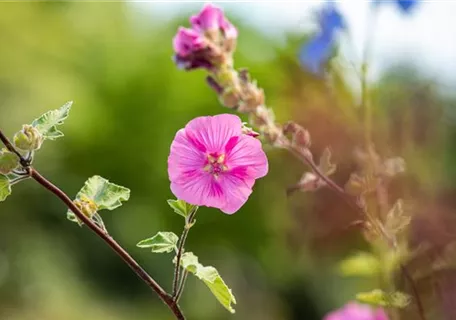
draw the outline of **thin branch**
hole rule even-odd
[[[132,258],[116,241],[103,230],[91,219],[82,213],[69,197],[60,189],[45,178],[35,169],[31,167],[29,162],[18,152],[1,130],[0,131],[0,139],[8,150],[16,154],[20,160],[24,170],[28,173],[28,177],[30,177],[61,200],[77,217],[81,221],[100,238],[118,255],[122,258],[122,259],[137,275],[141,279],[151,288],[170,309],[178,320],[186,320],[177,303],[174,302],[171,296],[167,294],[165,290]]]
[[[194,218],[196,214],[197,208],[194,208],[186,219],[186,223],[183,231],[179,241],[178,248],[176,256],[176,262],[174,274],[172,296],[173,300],[177,303],[177,299],[179,295],[179,291],[182,291],[185,280],[184,278],[180,283],[180,272],[181,266],[180,266],[182,255],[184,252],[184,248],[186,239],[194,221]]]
[[[178,305],[174,303],[170,296],[165,291],[129,254],[111,237],[95,224],[92,220],[82,213],[69,197],[57,187],[41,175],[35,169],[30,167],[28,170],[31,177],[37,182],[60,199],[72,212],[100,238],[119,255],[130,268],[154,291],[156,292],[161,299],[173,312],[177,319],[181,320],[185,319]]]

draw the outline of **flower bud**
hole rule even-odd
[[[311,143],[310,135],[309,132],[295,122],[289,121],[283,127],[283,131],[284,135],[291,134],[293,144],[305,148],[309,148]]]
[[[14,143],[16,147],[20,149],[25,151],[29,151],[38,150],[42,144],[44,139],[41,133],[34,127],[30,125],[23,125],[22,130],[16,133],[14,137]]]
[[[89,218],[93,218],[91,217],[96,213],[98,208],[95,202],[92,200],[86,197],[82,197],[79,199],[74,200],[74,204],[80,209],[83,214]]]
[[[0,173],[3,174],[7,174],[9,173],[19,165],[19,160],[17,155],[5,149],[4,149],[0,151]]]
[[[242,102],[239,107],[238,111],[244,113],[248,113],[253,111],[260,106],[264,104],[265,98],[263,89],[258,88],[255,84],[250,83],[243,87],[242,98]]]
[[[232,88],[226,88],[220,96],[220,100],[223,105],[227,107],[232,109],[237,107],[240,101],[240,99],[238,93]]]

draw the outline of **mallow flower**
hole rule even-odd
[[[319,14],[318,24],[320,29],[301,49],[299,53],[299,61],[308,70],[315,74],[321,74],[323,66],[331,56],[337,37],[337,31],[345,28],[345,24],[343,18],[337,9],[334,4],[329,4],[322,9],[322,10]]]
[[[168,161],[168,173],[173,194],[179,199],[194,205],[211,207],[215,207],[228,214],[234,213],[245,203],[252,192],[255,180],[266,175],[268,171],[268,162],[259,140],[242,132],[243,125],[239,117],[229,114],[220,115],[200,117],[193,119],[182,129],[178,131],[171,145]]]
[[[369,306],[361,304],[354,302],[350,302],[341,308],[326,315],[323,320],[388,320],[388,317],[385,311],[381,308],[374,309]]]

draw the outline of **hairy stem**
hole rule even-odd
[[[188,272],[189,271],[185,270],[182,275],[181,277],[181,281],[180,281],[177,293],[175,298],[175,302],[178,303],[181,296],[183,292],[185,285],[188,274]]]
[[[141,279],[151,288],[170,309],[178,320],[185,320],[185,317],[179,307],[160,285],[136,262],[132,256],[127,252],[109,235],[105,231],[98,227],[94,221],[82,213],[69,197],[61,190],[44,177],[35,169],[29,166],[29,164],[15,148],[0,129],[0,138],[8,150],[15,153],[19,158],[24,169],[28,175],[43,187],[60,199],[77,217],[81,221],[101,239],[116,253],[122,258],[122,259],[137,275]]]
[[[181,266],[180,266],[182,255],[184,252],[184,248],[187,236],[191,227],[194,222],[194,218],[196,214],[197,208],[195,207],[191,212],[186,219],[185,226],[179,241],[178,248],[176,256],[176,262],[174,274],[173,287],[173,292],[172,296],[173,300],[177,303],[179,297],[182,292],[186,277],[185,272],[182,278],[180,274]]]

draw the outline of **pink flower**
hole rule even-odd
[[[364,305],[354,302],[350,302],[340,309],[332,312],[325,316],[324,320],[388,320],[388,316],[384,310],[380,308],[374,309],[366,305]]]
[[[174,50],[178,56],[185,57],[191,54],[203,49],[206,44],[204,39],[199,33],[194,30],[186,28],[180,27],[178,31],[173,40],[173,44]]]
[[[266,156],[262,149],[260,141],[248,135],[243,134],[241,130],[242,126],[240,118],[234,115],[224,114],[215,116],[198,117],[189,122],[184,128],[178,131],[172,144],[168,161],[168,171],[172,191],[177,198],[194,205],[218,208],[225,213],[231,214],[237,211],[247,200],[252,191],[255,180],[266,175],[268,171],[268,164]]]

